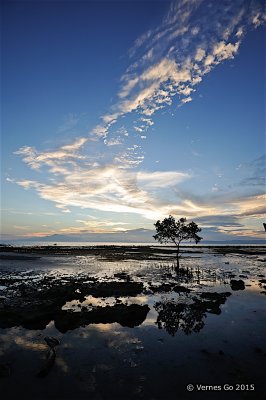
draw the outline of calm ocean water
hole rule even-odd
[[[0,243],[5,245],[20,246],[62,246],[75,247],[108,246],[166,246],[155,242],[60,242],[38,241],[22,241],[16,240],[12,241],[12,240],[8,241],[4,240]],[[198,245],[195,245],[195,243],[184,243],[183,246],[198,246],[198,247],[211,246],[259,246],[266,245],[262,241],[257,243],[240,243],[242,242],[236,243],[202,243]],[[168,244],[167,246],[173,246],[174,245]]]
[[[78,247],[99,246],[146,246],[153,245],[158,246],[159,244],[154,242],[152,243],[141,243],[135,242],[137,243],[115,242],[69,242],[71,241],[66,242],[62,242],[58,241],[59,242],[52,241],[54,242],[44,241],[21,241],[17,240],[13,241],[9,241],[2,241],[2,244],[9,244],[13,246],[59,246]]]

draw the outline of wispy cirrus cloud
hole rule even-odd
[[[118,101],[113,105],[111,112],[102,116],[102,123],[95,128],[94,133],[105,137],[114,126],[119,118],[129,113],[134,112],[141,117],[135,127],[138,132],[144,129],[140,126],[144,116],[152,117],[157,111],[173,104],[181,105],[192,101],[196,87],[208,73],[219,64],[235,57],[247,30],[260,26],[265,20],[265,10],[262,2],[237,0],[233,2],[209,0],[181,0],[171,4],[168,14],[156,29],[150,30],[137,39],[129,52],[132,62],[121,79],[121,86],[117,94]]]
[[[94,175],[90,175],[84,171],[74,176],[70,175],[63,181],[49,184],[26,180],[17,181],[18,184],[28,190],[36,190],[41,198],[53,202],[63,212],[70,212],[69,208],[77,207],[86,210],[92,209],[104,212],[114,212],[118,215],[131,214],[144,218],[153,222],[157,219],[172,214],[177,216],[184,215],[191,219],[196,219],[202,228],[237,236],[242,235],[251,235],[255,237],[263,237],[262,222],[265,215],[266,196],[261,194],[247,195],[241,195],[232,193],[216,196],[211,193],[201,197],[188,193],[179,193],[177,188],[180,183],[187,179],[193,179],[185,174],[173,172],[158,172],[133,174],[129,176],[127,171],[107,168],[94,170]],[[125,223],[103,219],[99,220],[89,218],[76,220],[79,226],[47,231],[46,234],[56,233],[81,233],[92,232],[123,231]],[[165,198],[158,197],[153,191],[163,187]],[[83,184],[89,182],[88,186]]]
[[[137,177],[137,179],[140,185],[144,185],[145,187],[154,188],[161,188],[174,186],[183,181],[190,178],[190,174],[182,172],[172,171],[167,171],[163,172],[159,171],[156,171],[152,172],[138,172]]]
[[[48,151],[42,152],[38,151],[33,147],[28,146],[24,146],[18,150],[14,154],[22,156],[22,160],[33,169],[38,169],[45,165],[49,165],[54,168],[50,172],[55,172],[57,166],[62,165],[62,163],[74,163],[79,160],[86,158],[78,152],[81,148],[89,139],[84,137],[82,138],[78,138],[73,142],[71,144],[65,145],[56,150],[52,151]]]
[[[117,168],[117,165],[98,166],[88,169],[83,165],[67,170],[53,179],[49,184],[36,181],[23,179],[15,182],[27,190],[35,190],[41,198],[53,202],[62,212],[70,212],[70,208],[77,207],[84,209],[92,209],[106,212],[125,213],[132,213],[143,217],[149,220],[154,220],[160,216],[165,216],[169,214],[182,215],[197,219],[204,218],[212,224],[213,218],[240,222],[246,218],[262,218],[265,212],[265,196],[259,193],[239,195],[239,193],[230,191],[218,193],[208,192],[203,196],[197,196],[192,193],[183,192],[180,185],[188,180],[197,179],[190,174],[176,171],[137,171]],[[54,168],[50,165],[51,171]]]
[[[15,182],[26,190],[34,189],[42,199],[51,200],[59,208],[64,212],[69,212],[69,207],[79,207],[83,209],[91,209],[123,213],[133,213],[141,215],[149,219],[155,219],[159,209],[167,214],[173,207],[173,205],[165,204],[158,198],[154,197],[150,190],[156,188],[170,189],[183,181],[190,178],[189,174],[175,171],[159,172],[142,172],[137,173],[109,165],[104,167],[96,167],[89,170],[83,167],[74,170],[65,171],[64,175],[48,184],[26,179],[18,180]],[[88,181],[88,185],[83,183]]]

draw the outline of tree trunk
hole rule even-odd
[[[177,247],[176,263],[176,269],[175,267],[176,272],[179,272],[179,244]]]

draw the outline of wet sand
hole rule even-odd
[[[266,322],[265,304],[266,284],[265,264],[266,250],[263,246],[237,247],[183,247],[179,273],[175,269],[175,252],[173,247],[141,246],[103,246],[80,248],[49,246],[50,247],[1,248],[0,287],[0,379],[2,398],[49,399],[180,399],[202,398],[219,399],[263,399],[265,391],[266,348],[265,344]],[[47,336],[60,341],[53,353],[47,344]],[[187,391],[187,384],[194,384],[194,391]]]

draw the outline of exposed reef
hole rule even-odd
[[[82,280],[77,280],[73,278],[68,282],[63,284],[52,279],[44,278],[42,281],[34,284],[20,283],[16,286],[16,296],[9,300],[4,297],[0,299],[1,306],[0,311],[0,327],[5,328],[20,325],[29,329],[44,329],[49,322],[53,319],[58,329],[62,327],[63,331],[91,323],[102,323],[119,322],[121,325],[130,327],[138,325],[143,322],[149,309],[148,306],[144,307],[135,304],[128,306],[123,304],[115,305],[112,307],[95,307],[91,312],[84,309],[78,313],[74,313],[61,310],[65,303],[74,300],[84,301],[86,296],[91,295],[95,297],[106,297],[135,296],[139,294],[143,291],[143,284],[138,282],[88,282],[88,277],[85,284]]]

